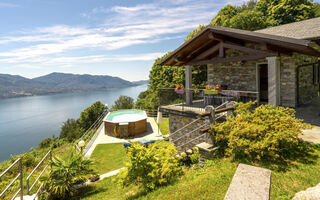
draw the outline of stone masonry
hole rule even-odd
[[[317,57],[308,56],[296,53],[292,55],[280,55],[280,106],[296,107],[299,104],[307,103],[318,95],[319,88],[319,84],[313,84],[313,77],[312,64],[308,67],[298,67],[300,66],[314,63],[317,61]],[[208,64],[208,85],[214,85],[219,84],[227,85],[229,90],[258,91],[257,84],[257,66],[260,64],[267,64],[267,59],[258,59],[260,60],[212,64]],[[226,53],[227,57],[241,55],[241,53],[233,50],[227,50]],[[299,83],[297,83],[297,70],[299,70]],[[300,88],[296,88],[298,84]]]
[[[169,128],[170,134],[169,136],[171,144],[172,142],[175,146],[179,146],[203,134],[199,130],[195,130],[198,128],[204,125],[206,126],[204,127],[208,127],[210,123],[208,118],[195,118],[187,117],[173,114],[169,114]],[[212,142],[212,141],[209,134],[208,133],[205,142],[203,138],[199,139],[199,141],[195,141],[192,146],[194,146],[199,143],[204,142],[213,143]],[[190,123],[197,119],[199,120],[195,122],[184,128],[181,131],[175,132]]]
[[[299,78],[298,76],[299,81],[297,85],[299,86],[298,91],[297,100],[299,104],[304,104],[309,102],[314,98],[318,96],[319,87],[320,87],[319,83],[314,85],[313,80],[313,65],[311,64],[318,62],[318,58],[316,57],[308,56],[300,54],[294,54],[294,59],[296,67],[297,65],[297,70],[299,74]]]

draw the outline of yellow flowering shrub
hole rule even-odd
[[[230,115],[224,123],[215,123],[211,125],[211,132],[215,138],[217,144],[228,156],[243,157],[258,160],[265,158],[268,159],[285,159],[299,148],[300,140],[298,136],[304,128],[308,128],[311,126],[303,122],[303,120],[295,118],[295,110],[291,108],[279,107],[276,108],[270,105],[261,105],[253,110],[254,102],[250,102],[246,103],[236,103],[235,115]]]
[[[156,142],[158,143],[151,144],[147,147],[139,143],[129,143],[131,144],[128,148],[128,154],[129,160],[126,164],[126,168],[122,169],[118,177],[118,183],[122,186],[127,186],[132,184],[141,186],[146,190],[152,190],[159,186],[167,184],[175,180],[182,175],[182,169],[179,165],[179,161],[176,155],[177,151],[173,145],[166,142]]]

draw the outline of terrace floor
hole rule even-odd
[[[103,127],[98,134],[97,138],[96,139],[88,151],[85,155],[86,157],[90,157],[95,148],[98,144],[120,143],[124,143],[130,141],[137,141],[141,139],[152,140],[156,140],[163,139],[162,134],[158,128],[158,126],[154,119],[155,118],[148,117],[147,120],[147,132],[141,134],[134,137],[124,138],[119,138],[106,135],[105,135],[103,123],[102,125]]]
[[[320,144],[320,97],[314,99],[314,100],[307,104],[299,106],[296,110],[296,116],[301,119],[304,119],[305,122],[310,124],[314,126],[312,129],[304,130],[300,137],[301,138],[305,141],[311,142],[313,143]]]

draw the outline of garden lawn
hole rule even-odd
[[[169,118],[163,118],[162,121],[163,122],[159,124],[160,132],[161,130],[162,135],[168,135],[169,133]],[[157,122],[157,118],[155,118],[155,122]]]
[[[158,200],[166,199],[175,200],[185,200],[202,199],[219,200],[223,199],[235,172],[238,164],[238,162],[234,162],[229,158],[221,158],[206,162],[211,165],[201,169],[186,169],[184,174],[178,181],[167,186],[162,187],[146,194],[141,192],[137,186],[132,186],[125,188],[118,188],[116,183],[112,181],[112,178],[108,178],[91,185],[83,191],[76,199],[92,200],[99,199],[103,200],[112,199],[134,199],[143,200],[147,199]],[[314,163],[294,163],[297,164],[286,171],[272,171],[271,192],[270,200],[280,200],[292,199],[295,193],[317,185],[320,179],[320,150],[318,147],[313,155],[318,157],[313,159]],[[260,165],[254,164],[256,166]]]
[[[124,162],[126,158],[126,150],[123,145],[123,143],[114,143],[110,144],[98,144],[92,154],[90,158],[91,159],[93,160],[94,164],[94,169],[96,169],[99,174],[101,174],[121,168],[124,166]]]

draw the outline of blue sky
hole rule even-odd
[[[13,0],[0,1],[0,73],[16,74],[31,78],[54,72],[59,72],[118,76],[128,80],[138,80],[147,79],[150,70],[155,58],[159,57],[165,53],[173,50],[183,43],[184,37],[200,24],[208,24],[216,14],[218,10],[228,4],[239,5],[246,0],[157,0],[153,1],[131,0]]]

